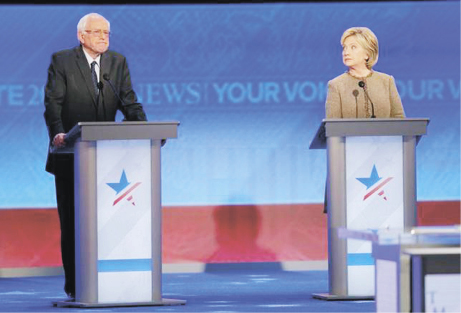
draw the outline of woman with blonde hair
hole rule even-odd
[[[404,118],[405,115],[402,104],[393,76],[373,70],[373,66],[377,63],[379,53],[378,40],[374,33],[369,29],[365,27],[354,27],[346,30],[341,37],[341,43],[343,50],[342,54],[343,62],[348,68],[346,72],[329,81],[328,86],[327,98],[325,106],[327,119],[338,118]],[[325,214],[327,211],[327,186],[325,189],[324,210]]]
[[[377,63],[379,53],[378,42],[377,38],[371,30],[365,27],[354,27],[346,30],[341,37],[341,44],[343,48],[342,56],[344,65],[348,67],[347,71],[328,82],[328,92],[325,106],[326,112],[326,118],[402,118],[406,116],[405,115],[402,104],[393,76],[373,70],[373,66]]]

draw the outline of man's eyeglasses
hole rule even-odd
[[[106,30],[85,30],[85,32],[91,35],[96,37],[99,36],[103,35],[105,37],[109,37],[110,35],[110,31]]]

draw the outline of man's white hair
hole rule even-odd
[[[90,18],[101,18],[105,20],[108,24],[109,32],[110,30],[110,22],[105,18],[101,15],[97,13],[89,13],[81,18],[77,25],[77,31],[81,33],[84,31],[85,31],[87,23]]]

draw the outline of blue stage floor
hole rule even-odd
[[[312,293],[328,292],[328,275],[326,271],[236,270],[200,273],[175,273],[163,274],[163,298],[187,300],[186,305],[178,306],[168,306],[78,309],[74,308],[57,308],[52,306],[52,301],[64,300],[63,283],[63,276],[34,277],[18,278],[0,278],[0,312],[77,312],[81,311],[90,312],[96,311],[107,312],[375,312],[375,301],[325,301],[312,298]]]

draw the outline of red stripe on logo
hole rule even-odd
[[[114,206],[121,200],[129,193],[134,189],[142,183],[140,182],[138,182],[134,185],[124,193],[118,198],[114,201],[113,206]]]
[[[365,200],[380,188],[390,181],[393,177],[389,177],[376,187],[367,194],[364,197],[363,201]]]

